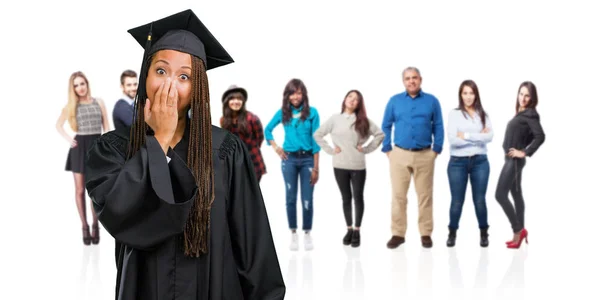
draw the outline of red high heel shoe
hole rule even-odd
[[[512,249],[519,249],[521,245],[523,240],[525,240],[528,245],[528,233],[526,229],[524,228],[523,228],[520,233],[519,239],[517,243],[513,242],[507,243],[507,248]]]

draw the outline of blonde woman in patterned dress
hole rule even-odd
[[[84,176],[85,156],[95,139],[99,137],[102,133],[110,130],[105,106],[102,100],[91,96],[88,79],[82,72],[75,72],[70,76],[69,83],[69,93],[67,105],[64,107],[56,125],[58,131],[70,145],[65,170],[72,172],[74,176],[77,208],[81,219],[83,232],[83,243],[87,245],[99,243],[99,235],[98,220],[93,208],[91,209],[93,217],[92,230],[91,235],[86,215],[85,194],[85,180]],[[68,122],[71,129],[75,132],[75,136],[71,137],[64,129],[65,122]]]

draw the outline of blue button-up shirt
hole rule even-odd
[[[389,100],[385,110],[382,125],[382,131],[386,134],[383,141],[382,152],[389,152],[392,148],[392,125],[394,128],[394,134],[393,141],[394,145],[404,148],[422,148],[432,146],[433,150],[439,154],[442,152],[444,140],[443,118],[439,101],[435,96],[420,91],[414,99],[406,92],[395,95]]]

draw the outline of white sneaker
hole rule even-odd
[[[314,248],[312,238],[309,233],[305,233],[304,238],[304,242],[305,250],[308,251],[312,250]]]
[[[290,250],[295,251],[297,251],[299,247],[298,240],[298,234],[296,233],[292,233],[292,237],[290,246]]]

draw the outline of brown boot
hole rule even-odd
[[[430,248],[434,245],[433,244],[432,240],[430,236],[422,236],[421,238],[422,246],[425,248]]]
[[[392,238],[388,241],[387,246],[390,249],[394,249],[396,248],[405,242],[405,238],[404,237],[396,236],[392,236]]]

